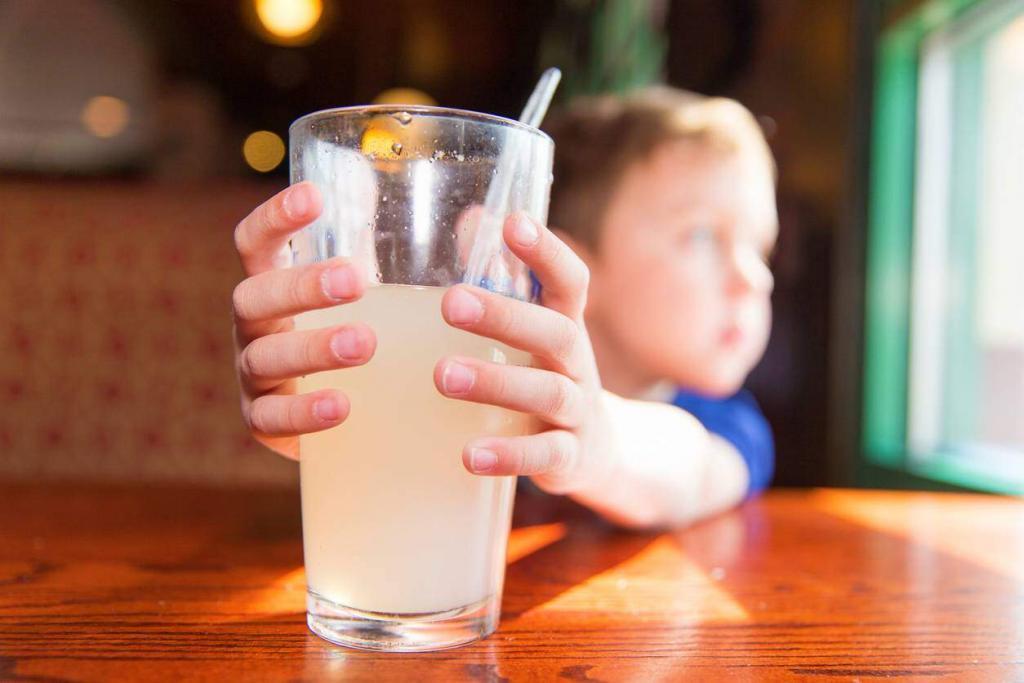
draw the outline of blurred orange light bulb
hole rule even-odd
[[[274,36],[285,39],[292,39],[303,35],[311,31],[320,20],[323,10],[322,0],[255,0],[255,8],[258,19],[265,29]]]
[[[122,132],[129,122],[130,112],[128,104],[120,98],[100,95],[90,98],[81,111],[80,118],[82,125],[93,135],[100,138],[112,138]]]
[[[437,104],[433,97],[418,89],[401,87],[399,88],[393,88],[383,91],[374,98],[373,104],[423,105],[433,106]]]
[[[284,143],[281,137],[270,131],[262,130],[251,133],[243,144],[243,156],[247,164],[256,171],[266,173],[277,167],[284,158],[286,150]]]
[[[400,157],[403,146],[399,141],[398,137],[382,127],[371,123],[364,132],[361,141],[361,150],[365,155],[376,158],[394,160]]]

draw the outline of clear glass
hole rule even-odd
[[[351,414],[342,426],[299,438],[308,623],[313,633],[341,645],[387,651],[434,650],[463,644],[492,633],[498,624],[515,477],[476,477],[465,470],[460,456],[466,441],[478,436],[524,434],[530,427],[529,417],[503,409],[444,398],[433,385],[433,366],[444,355],[465,355],[503,363],[529,364],[526,354],[450,327],[441,319],[440,304],[445,288],[465,280],[474,241],[485,231],[499,228],[505,214],[521,210],[545,222],[550,187],[553,144],[544,133],[516,122],[476,113],[425,107],[361,107],[318,112],[299,119],[290,128],[292,182],[313,181],[324,197],[322,217],[292,238],[296,266],[341,256],[362,264],[371,284],[361,301],[297,316],[299,329],[320,328],[356,320],[370,324],[378,338],[376,354],[366,366],[312,374],[298,381],[301,393],[327,387],[341,388],[351,399]],[[532,297],[531,273],[499,242],[484,258],[483,276],[475,283],[523,300]],[[500,204],[485,201],[495,176],[504,177]]]

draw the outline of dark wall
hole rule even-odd
[[[773,334],[765,357],[748,382],[777,432],[777,485],[814,485],[828,481],[836,446],[829,434],[831,365],[835,362],[831,328],[833,324],[837,249],[859,225],[847,220],[855,170],[850,141],[854,97],[854,0],[724,0],[712,3],[701,0],[674,0],[668,22],[671,41],[668,63],[668,81],[678,86],[739,99],[760,118],[779,165],[780,235],[774,267],[776,278]],[[853,323],[860,310],[845,311]]]
[[[554,4],[543,0],[492,0],[484,3],[459,0],[337,0],[326,3],[322,30],[317,41],[302,47],[283,47],[266,44],[248,27],[240,1],[212,2],[205,0],[181,0],[139,3],[120,0],[118,5],[146,28],[159,52],[160,67],[166,80],[198,80],[214,87],[233,121],[283,132],[296,116],[319,109],[367,103],[386,88],[401,86],[424,89],[443,105],[516,116],[536,77],[536,56],[544,27]]]

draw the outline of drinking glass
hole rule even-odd
[[[300,437],[300,468],[308,622],[313,633],[341,645],[389,651],[431,650],[459,645],[490,634],[498,624],[515,477],[481,477],[466,472],[460,456],[465,443],[474,437],[527,434],[531,419],[513,411],[442,397],[433,384],[433,367],[445,355],[471,356],[499,363],[529,364],[528,354],[446,325],[439,307],[445,290],[475,272],[472,283],[526,301],[534,294],[530,272],[495,236],[506,214],[521,211],[546,222],[553,149],[551,138],[534,128],[496,116],[442,108],[374,106],[321,111],[299,118],[290,128],[291,181],[313,181],[323,196],[322,216],[294,236],[291,243],[295,266],[341,256],[359,264],[370,280],[365,295],[355,303],[303,313],[295,318],[298,329],[320,328],[356,321],[367,323],[377,335],[376,354],[366,365],[311,374],[298,380],[299,392],[338,387],[349,396],[352,411],[343,425]],[[482,252],[473,245],[495,244]]]

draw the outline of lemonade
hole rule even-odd
[[[363,298],[355,303],[301,314],[296,318],[299,329],[321,328],[357,320],[366,323],[377,333],[377,351],[367,365],[313,374],[298,380],[301,393],[330,387],[343,390],[351,401],[351,412],[345,423],[327,431],[300,436],[302,509],[306,574],[309,591],[335,604],[360,611],[393,614],[435,613],[471,606],[497,598],[501,592],[515,478],[475,476],[465,470],[460,455],[466,442],[474,437],[525,434],[531,420],[523,414],[443,397],[433,384],[433,367],[443,355],[460,355],[525,365],[529,357],[494,341],[449,327],[439,313],[444,288],[401,285],[370,286]]]

